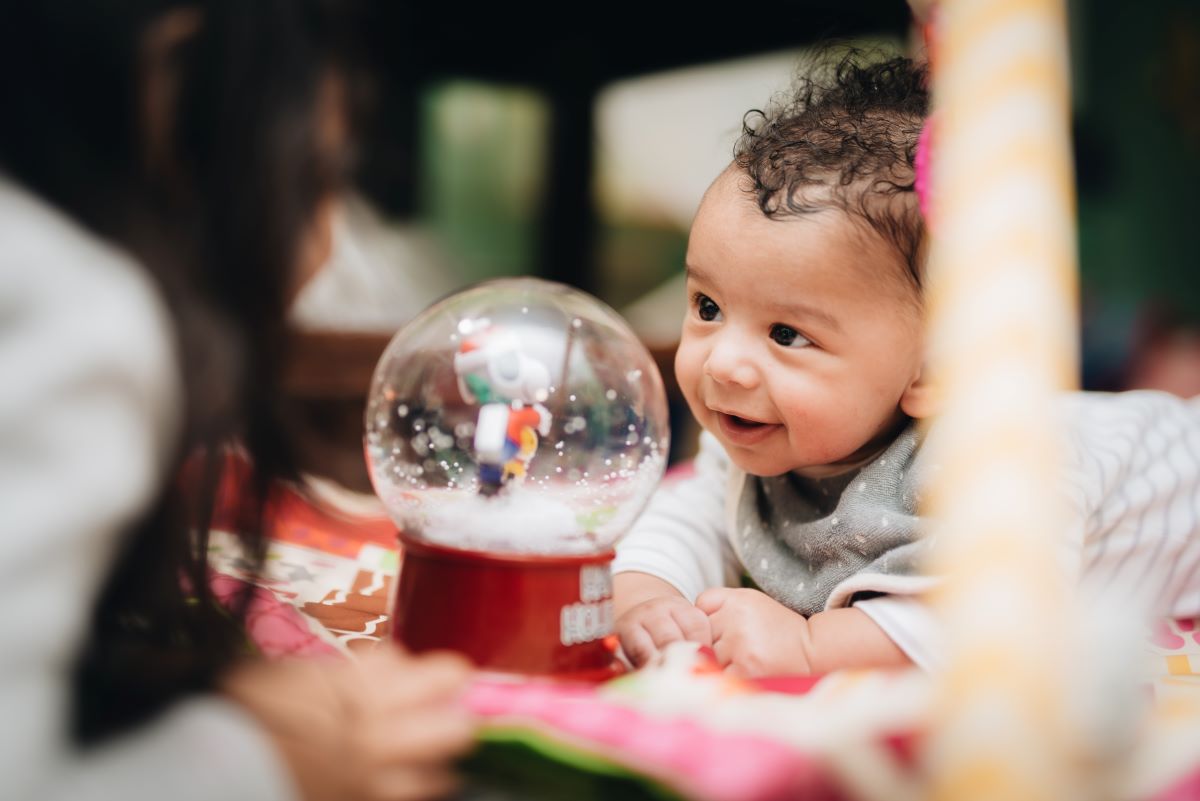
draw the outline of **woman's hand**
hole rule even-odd
[[[223,683],[224,693],[256,718],[274,742],[293,775],[304,801],[412,801],[442,797],[457,786],[450,762],[471,748],[476,724],[457,701],[470,676],[470,666],[459,657],[447,655],[410,656],[385,643],[356,663],[307,660],[247,664],[235,669]]]

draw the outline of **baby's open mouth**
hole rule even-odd
[[[724,412],[718,412],[719,429],[727,443],[743,447],[750,447],[759,443],[780,428],[779,424],[764,422],[742,417]]]
[[[730,414],[722,413],[731,426],[738,428],[748,429],[747,430],[761,427],[767,424]]]

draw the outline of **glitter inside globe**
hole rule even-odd
[[[441,545],[483,552],[548,555],[597,553],[609,550],[641,511],[665,470],[670,435],[662,379],[649,353],[615,311],[585,293],[537,278],[502,279],[474,286],[433,305],[399,331],[384,352],[374,374],[366,412],[365,451],[374,488],[405,535]]]

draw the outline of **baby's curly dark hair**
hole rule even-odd
[[[767,111],[755,110],[744,115],[742,134],[734,148],[734,163],[749,176],[758,206],[769,219],[808,214],[835,208],[864,221],[896,249],[903,259],[914,287],[919,291],[923,285],[920,253],[924,227],[914,192],[913,165],[919,134],[930,107],[925,66],[903,57],[884,58],[855,49],[843,49],[836,57],[828,48],[815,58],[826,67],[803,73],[789,99]]]

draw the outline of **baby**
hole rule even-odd
[[[914,190],[914,154],[929,106],[924,70],[905,58],[870,64],[851,55],[835,68],[829,81],[806,80],[788,106],[747,122],[732,163],[707,190],[692,226],[686,260],[689,307],[675,363],[679,385],[704,432],[693,475],[665,485],[619,548],[615,568],[616,629],[624,652],[636,666],[676,639],[711,645],[722,665],[744,675],[822,672],[844,667],[937,666],[938,633],[921,595],[937,580],[924,574],[919,505],[925,467],[917,422],[936,412],[924,361],[922,284],[924,227]],[[1075,576],[1118,586],[1152,586],[1155,612],[1180,617],[1200,614],[1200,408],[1161,393],[1075,394],[1061,399],[1069,446],[1063,489],[1079,523],[1063,539],[1063,560]],[[745,576],[756,588],[737,587]]]

